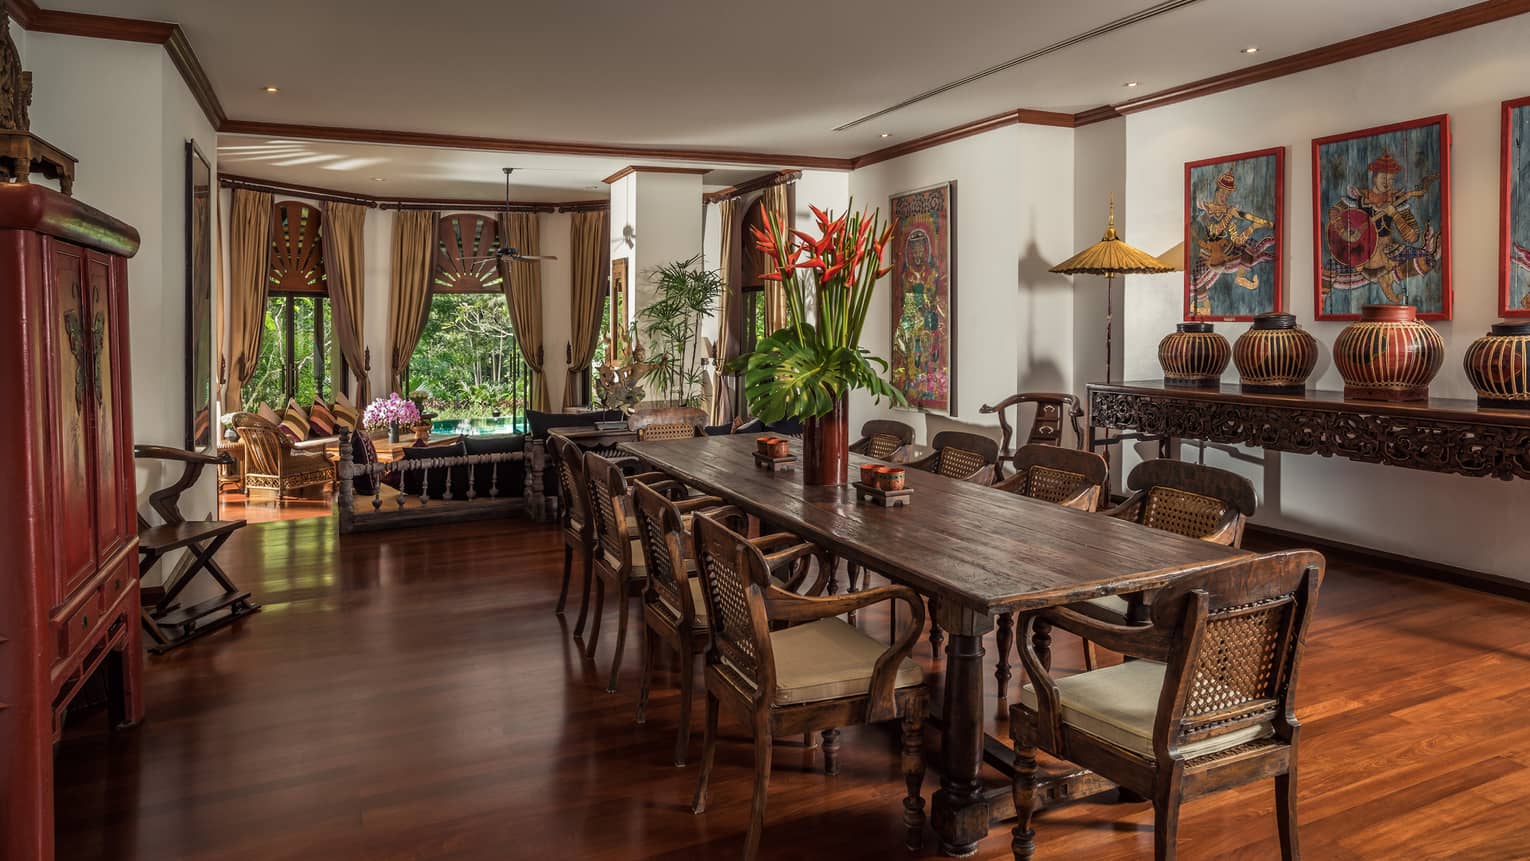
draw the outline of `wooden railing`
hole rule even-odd
[[[527,487],[502,488],[499,481],[499,464],[527,460],[524,451],[401,460],[390,463],[357,464],[353,461],[350,434],[342,430],[339,437],[338,489],[336,503],[339,531],[343,533],[497,517],[526,510]],[[382,479],[387,472],[400,475],[400,488],[405,484],[404,477],[418,472],[420,493],[408,494],[384,486]],[[433,499],[428,496],[431,474],[438,470],[446,470],[445,491],[439,499]],[[465,468],[468,488],[461,494],[454,497],[450,471],[455,468]],[[365,501],[367,494],[360,495],[360,506],[354,480],[362,476],[371,476],[373,488],[369,507]],[[489,487],[477,487],[477,466],[491,465]]]

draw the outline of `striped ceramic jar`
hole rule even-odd
[[[1251,328],[1238,337],[1233,347],[1233,360],[1239,372],[1242,391],[1248,393],[1273,394],[1303,394],[1306,381],[1315,368],[1319,354],[1319,345],[1312,335],[1298,326],[1294,315],[1282,312],[1270,312],[1256,316]]]
[[[1428,386],[1442,365],[1445,348],[1442,337],[1436,330],[1416,319],[1416,309],[1412,306],[1390,305],[1365,305],[1362,310],[1362,319],[1343,329],[1333,345],[1335,366],[1345,381],[1345,396],[1352,399],[1391,401],[1428,400]]]
[[[1464,359],[1465,372],[1477,393],[1479,407],[1530,409],[1530,320],[1495,323],[1489,333],[1469,346]]]
[[[1158,355],[1164,375],[1164,385],[1174,387],[1217,387],[1220,383],[1220,376],[1227,366],[1231,356],[1231,347],[1224,337],[1214,332],[1211,324],[1203,322],[1187,322],[1178,324],[1175,332],[1166,336],[1159,344]]]

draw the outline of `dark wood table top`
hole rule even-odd
[[[1232,557],[1241,551],[916,470],[908,470],[907,485],[914,489],[911,506],[889,509],[857,501],[853,486],[804,486],[797,470],[770,472],[753,466],[754,435],[731,435],[672,441],[622,444],[621,449],[700,490],[721,497],[759,517],[925,593],[984,614],[1061,605],[1102,595],[1142,590]],[[852,480],[859,464],[870,459],[851,455]],[[800,443],[793,441],[792,452],[800,456]]]
[[[1160,379],[1114,383],[1089,383],[1088,390],[1222,402],[1230,402],[1295,409],[1313,409],[1418,418],[1453,419],[1530,427],[1530,409],[1524,410],[1479,407],[1475,400],[1434,397],[1424,401],[1410,402],[1388,402],[1345,398],[1343,391],[1308,389],[1302,394],[1268,394],[1244,393],[1237,384],[1225,384],[1217,387],[1199,388],[1169,387]]]

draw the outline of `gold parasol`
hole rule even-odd
[[[1102,275],[1106,278],[1107,305],[1105,338],[1106,344],[1106,383],[1113,382],[1111,367],[1113,309],[1111,279],[1119,275],[1136,274],[1158,274],[1175,271],[1174,267],[1146,252],[1127,244],[1117,233],[1114,226],[1114,199],[1111,195],[1108,224],[1101,240],[1060,264],[1049,269],[1053,273],[1073,275],[1083,274]]]

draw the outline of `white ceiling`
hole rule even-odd
[[[1012,68],[841,133],[834,127],[924,91],[1155,5],[1158,0],[924,0],[692,0],[507,3],[502,0],[259,0],[42,0],[47,8],[178,22],[183,27],[227,112],[234,119],[567,142],[713,148],[845,158],[1018,106],[1073,113],[1470,5],[1475,0],[1397,0],[1337,3],[1330,0],[1204,0]]]

